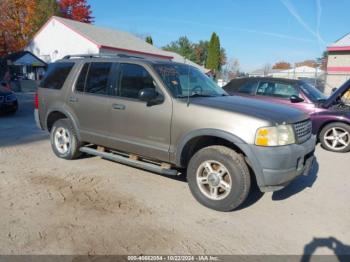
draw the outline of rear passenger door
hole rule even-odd
[[[172,101],[159,87],[156,76],[142,65],[129,63],[120,63],[115,81],[115,87],[112,91],[112,99],[110,105],[110,134],[113,139],[113,145],[116,149],[144,156],[150,156],[158,160],[169,161],[170,132],[172,109]],[[145,88],[154,88],[158,93],[159,98],[163,100],[161,103],[149,106],[138,98],[139,91]]]
[[[108,120],[109,102],[108,91],[111,84],[111,72],[114,65],[109,62],[92,62],[90,63],[86,63],[82,65],[80,73],[76,81],[75,87],[68,99],[69,106],[72,108],[79,122],[80,130],[83,140],[101,145],[108,144],[108,138],[109,118]]]

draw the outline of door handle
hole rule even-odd
[[[78,102],[78,98],[73,96],[71,96],[70,98],[69,96],[69,101],[72,102]]]
[[[125,110],[126,106],[125,108],[125,105],[121,104],[113,104],[113,109],[120,110]]]

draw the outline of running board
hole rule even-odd
[[[179,175],[179,172],[176,170],[168,168],[163,168],[162,166],[155,164],[138,160],[134,158],[129,157],[120,155],[119,154],[100,151],[99,150],[88,147],[81,147],[80,150],[82,152],[91,155],[99,156],[99,157],[117,162],[123,164],[131,166],[149,171],[157,173],[164,175],[174,176]]]

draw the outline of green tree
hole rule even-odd
[[[198,43],[194,44],[194,52],[195,58],[194,62],[200,65],[205,65],[207,59],[208,51],[209,41],[204,40],[200,40]]]
[[[220,63],[223,57],[221,57],[222,55],[222,51],[220,45],[220,41],[218,35],[214,32],[211,37],[208,48],[208,53],[207,57],[206,66],[207,68],[213,70],[214,73],[216,73],[220,70],[221,66],[221,63]]]
[[[36,14],[35,25],[36,29],[35,31],[39,30],[49,19],[51,16],[56,15],[60,15],[59,5],[57,1],[55,0],[36,0]]]
[[[145,39],[146,42],[152,45],[153,45],[153,40],[151,36],[147,36]]]
[[[164,49],[164,50],[178,53],[179,54],[187,59],[192,60],[190,61],[195,61],[194,46],[186,36],[182,36],[184,37],[180,37],[177,41],[174,41],[162,48]]]

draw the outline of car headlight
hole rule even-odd
[[[295,143],[295,134],[292,126],[290,125],[277,125],[279,126],[269,127],[263,127],[258,129],[256,133],[255,142],[256,145],[261,146],[278,146],[287,145]]]

